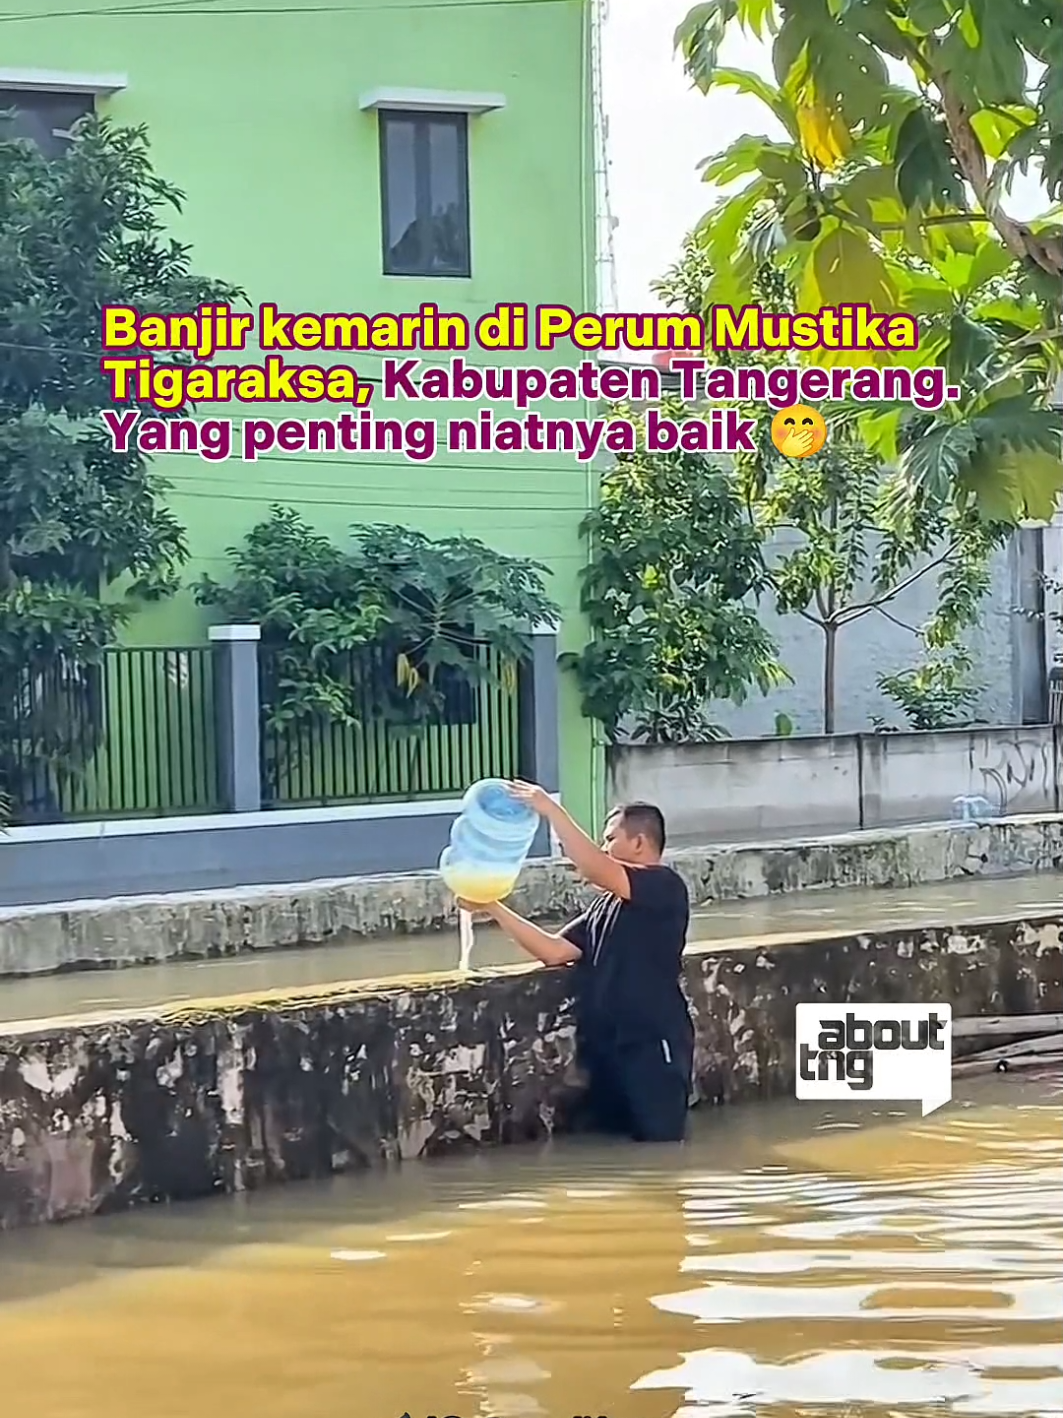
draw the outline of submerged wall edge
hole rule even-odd
[[[0,1229],[83,1216],[138,1204],[201,1197],[443,1154],[453,1149],[540,1139],[577,1126],[573,1008],[567,971],[517,967],[468,978],[446,976],[188,1005],[182,1009],[17,1026],[0,1035]],[[942,930],[907,930],[688,952],[684,978],[697,1025],[696,1085],[702,1104],[740,1102],[792,1092],[794,1006],[803,1001],[948,1001],[959,1015],[1063,1010],[1063,906],[1056,912],[1027,920],[978,922]]]

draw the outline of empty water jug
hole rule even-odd
[[[439,862],[439,871],[448,888],[458,897],[479,905],[503,899],[513,890],[539,827],[539,815],[515,798],[501,779],[484,779],[472,785],[463,797],[462,810],[452,826],[449,845],[443,850]]]
[[[974,795],[964,795],[953,799],[953,819],[968,822],[975,822],[984,821],[996,815],[992,805],[984,796]]]

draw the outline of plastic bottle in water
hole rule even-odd
[[[450,842],[439,858],[439,871],[448,888],[458,897],[477,904],[494,902],[511,894],[540,825],[539,815],[512,796],[503,780],[485,779],[472,785],[463,797],[462,808],[451,829]]]
[[[985,796],[964,795],[953,799],[952,811],[953,819],[965,822],[980,822],[995,816],[995,810]]]

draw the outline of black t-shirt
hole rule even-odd
[[[582,951],[576,966],[578,1025],[581,1042],[592,1049],[664,1039],[679,1047],[693,1032],[688,1008],[679,983],[689,921],[689,896],[683,879],[670,867],[657,865],[648,867],[625,867],[632,888],[629,901],[604,891],[585,912],[562,930],[561,935]]]

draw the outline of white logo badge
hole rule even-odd
[[[924,1117],[952,1100],[952,1005],[866,1005],[848,1004],[800,1004],[796,1006],[796,1095],[799,1100],[872,1099],[894,1101],[920,1100]]]

